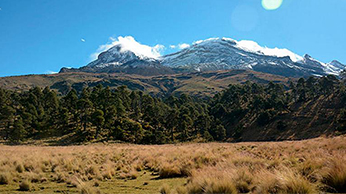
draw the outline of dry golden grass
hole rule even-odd
[[[160,189],[160,194],[170,194],[171,192],[171,188],[166,184],[164,184]]]
[[[305,193],[328,192],[346,192],[346,137],[341,136],[332,138],[320,138],[302,141],[283,142],[229,143],[219,143],[163,145],[139,145],[119,144],[103,145],[99,144],[80,146],[53,147],[39,146],[0,146],[0,193],[5,189],[40,191],[40,185],[44,183],[54,184],[82,193],[116,193],[123,184],[139,182],[145,180],[140,177],[147,177],[140,189],[144,189],[153,184],[149,181],[159,180],[163,184],[175,177],[184,177],[186,183],[173,184],[174,180],[166,185],[157,186],[155,190],[145,190],[150,193],[228,193]],[[102,185],[108,181],[107,187]],[[139,194],[144,190],[137,190]],[[114,180],[119,180],[115,184]]]

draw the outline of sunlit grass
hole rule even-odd
[[[19,193],[24,191],[39,193],[65,192],[72,193],[191,193],[308,193],[325,192],[345,192],[346,178],[346,137],[336,137],[334,138],[321,138],[303,141],[280,142],[244,143],[231,144],[227,143],[211,143],[199,144],[195,143],[171,145],[140,145],[118,144],[104,145],[98,144],[82,146],[51,147],[39,146],[0,146],[0,193]]]

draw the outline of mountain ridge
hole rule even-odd
[[[227,88],[229,84],[243,84],[247,81],[249,81],[260,84],[265,84],[271,82],[284,84],[288,87],[290,81],[294,82],[296,79],[248,70],[219,70],[221,71],[199,72],[183,73],[167,75],[163,75],[145,76],[136,74],[118,73],[101,73],[79,72],[71,72],[43,75],[31,75],[6,77],[0,78],[0,88],[18,91],[24,91],[34,87],[48,87],[55,90],[61,94],[65,94],[72,89],[76,89],[77,91],[81,91],[83,87],[93,87],[100,84],[114,89],[125,84],[130,90],[139,90],[151,94],[155,96],[160,95],[187,93],[193,96],[212,96],[223,89]]]
[[[256,42],[250,41],[238,41],[228,38],[212,38],[204,40],[196,41],[190,46],[177,52],[158,57],[146,56],[140,55],[128,49],[124,50],[122,45],[116,45],[105,51],[99,54],[97,59],[80,68],[62,68],[59,72],[76,72],[80,71],[84,72],[111,73],[117,72],[133,74],[148,75],[158,75],[171,74],[179,72],[188,72],[209,71],[235,69],[245,69],[289,77],[307,77],[312,75],[316,76],[337,75],[346,67],[345,65],[335,60],[329,63],[323,63],[313,58],[307,54],[302,57],[286,49],[261,47]]]

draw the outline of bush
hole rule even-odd
[[[26,180],[22,181],[19,185],[19,190],[22,191],[30,191],[31,189],[31,183],[29,181]]]
[[[287,126],[287,124],[283,121],[279,121],[277,124],[277,130],[282,131],[286,130]]]
[[[0,174],[0,185],[8,184],[10,182],[10,178],[8,174],[7,173],[4,173]]]
[[[112,179],[112,175],[110,171],[106,171],[102,173],[103,180],[104,179],[109,179],[107,180]]]
[[[304,179],[292,179],[284,185],[284,193],[316,193],[316,191],[313,185],[306,180]]]
[[[289,169],[284,170],[286,171],[279,171],[277,175],[277,179],[279,180],[280,190],[284,193],[317,193],[316,186],[308,181],[305,177],[303,177],[298,173],[294,172]]]
[[[205,130],[203,134],[203,138],[204,137],[206,141],[213,141],[213,136],[207,131],[209,130]]]
[[[98,169],[95,165],[91,165],[93,166],[89,166],[86,170],[86,173],[92,175],[96,175],[100,174],[99,170]]]
[[[181,186],[179,187],[178,187],[175,189],[177,194],[186,194],[187,193],[187,189],[185,187]]]
[[[101,192],[98,189],[94,188],[85,182],[81,181],[83,180],[77,179],[76,178],[76,183],[75,183],[79,189],[80,190],[80,194],[98,194]]]
[[[168,178],[181,177],[182,175],[182,174],[179,168],[173,165],[166,165],[164,166],[160,169],[159,174],[160,178]]]
[[[215,178],[209,178],[211,179],[205,178],[200,178],[191,183],[187,186],[187,193],[192,194],[208,193],[211,194],[233,194],[238,193],[236,188],[235,186],[230,179],[226,178],[221,179]]]
[[[99,181],[95,181],[93,185],[95,187],[99,187],[100,185]]]
[[[160,189],[160,194],[170,194],[171,192],[171,191],[170,187],[166,184],[164,184]]]
[[[132,171],[129,172],[129,178],[131,179],[135,179],[139,176],[137,171],[132,170]]]
[[[267,124],[268,124],[272,117],[272,115],[269,111],[265,111],[263,112],[259,115],[257,119],[257,123],[261,126],[263,126]]]
[[[234,194],[238,193],[236,188],[231,182],[223,180],[219,180],[214,182],[213,183],[208,185],[206,189],[206,193],[215,194],[221,194],[219,193],[226,194]]]
[[[323,182],[325,184],[332,189],[328,189],[329,192],[335,192],[342,193],[346,193],[346,165],[340,160],[335,160],[331,162],[330,166],[329,166],[326,174],[324,175]]]
[[[251,190],[251,185],[253,181],[253,178],[251,174],[247,171],[238,171],[237,176],[238,177],[234,179],[234,183],[235,187],[239,193],[249,193]]]
[[[22,164],[18,164],[16,167],[16,171],[19,173],[21,173],[25,171],[25,169],[23,165]]]
[[[121,179],[136,179],[138,176],[138,172],[134,170],[130,170],[132,171],[125,173],[121,173],[120,176]]]

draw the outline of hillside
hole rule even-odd
[[[28,90],[36,86],[43,88],[48,87],[57,91],[62,94],[66,94],[71,88],[81,91],[83,87],[92,87],[100,84],[114,88],[125,84],[130,90],[138,90],[155,95],[162,95],[186,93],[191,95],[202,96],[212,96],[223,89],[227,88],[229,84],[239,84],[244,83],[247,81],[263,84],[270,82],[281,83],[288,85],[289,80],[294,80],[292,77],[292,79],[280,76],[246,70],[226,70],[224,71],[198,72],[192,73],[183,73],[170,75],[150,76],[143,76],[134,74],[114,73],[110,74],[106,73],[93,73],[77,72],[42,75],[32,75],[5,77],[0,77],[0,88],[15,90]]]
[[[286,109],[277,112],[270,110],[265,124],[259,124],[258,119],[255,114],[245,116],[240,122],[235,125],[231,125],[227,126],[231,129],[231,133],[235,134],[239,133],[239,141],[272,141],[270,140],[278,141],[287,140],[308,139],[323,136],[332,136],[341,134],[346,132],[345,124],[345,106],[342,104],[346,101],[344,96],[342,100],[339,96],[332,94],[326,94],[328,95],[316,96],[305,100],[307,101],[299,101],[288,105]],[[239,132],[239,123],[242,123],[244,127],[243,126]],[[261,112],[258,116],[263,115]]]
[[[191,78],[187,75],[183,76],[178,76],[174,78],[184,80],[187,84],[173,91],[173,95],[161,95],[153,96],[138,90],[129,90],[125,85],[114,88],[104,87],[101,83],[94,87],[85,87],[78,91],[72,89],[66,94],[57,95],[55,91],[48,88],[42,89],[38,87],[22,92],[0,89],[0,136],[12,142],[18,142],[30,139],[39,139],[55,136],[59,137],[67,135],[67,139],[62,139],[60,144],[67,144],[81,142],[105,141],[116,140],[135,143],[153,144],[192,141],[196,139],[202,139],[206,141],[258,141],[293,140],[317,137],[324,135],[338,135],[346,132],[346,91],[345,83],[332,76],[317,78],[312,77],[306,80],[302,78],[295,82],[290,82],[289,86],[279,83],[270,82],[265,84],[260,84],[248,81],[243,84],[231,84],[212,97],[200,96],[190,96],[185,93],[179,94],[179,89],[193,93],[200,92],[190,89],[191,85],[202,81],[186,82]],[[213,79],[228,77],[232,72],[215,73],[208,74]]]

